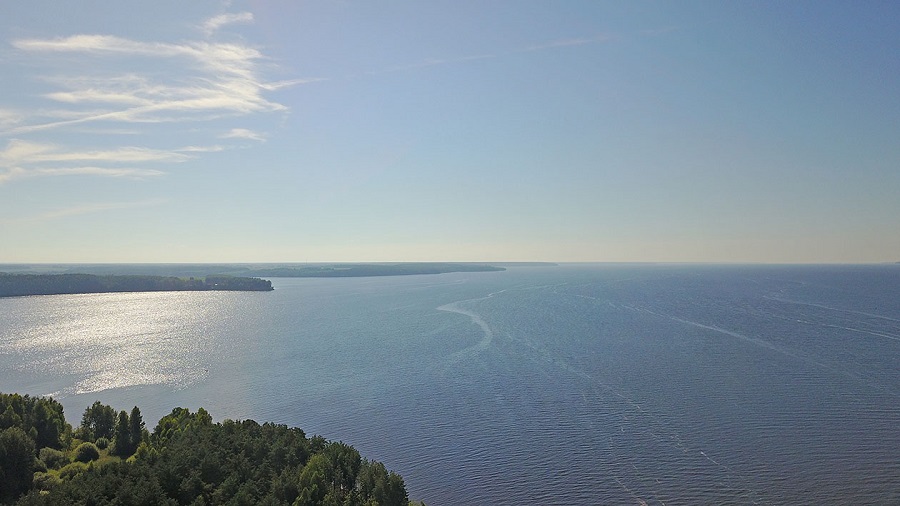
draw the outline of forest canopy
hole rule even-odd
[[[97,401],[84,411],[80,427],[74,428],[64,420],[62,405],[53,399],[0,393],[0,503],[26,505],[113,504],[223,504],[403,506],[410,504],[403,479],[378,462],[363,459],[354,447],[315,436],[310,438],[299,428],[250,420],[215,423],[203,407],[194,412],[178,407],[158,421],[152,431],[146,428],[139,409],[117,411]]]
[[[0,297],[36,295],[124,292],[179,291],[229,290],[238,291],[273,291],[271,281],[256,278],[227,276],[221,275],[202,278],[182,278],[171,276],[129,275],[61,274],[14,274],[0,273]]]
[[[426,262],[422,263],[370,264],[330,264],[303,266],[293,266],[264,268],[248,271],[250,275],[269,277],[363,277],[437,274],[457,272],[493,272],[506,270],[505,268],[482,264],[458,263],[445,263]]]

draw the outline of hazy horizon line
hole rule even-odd
[[[290,260],[288,261],[98,261],[94,262],[74,261],[38,261],[34,262],[18,261],[0,261],[0,266],[13,265],[224,265],[282,265],[387,264],[541,264],[591,265],[602,264],[608,265],[613,264],[684,265],[887,265],[900,264],[900,260],[868,261],[740,261],[718,260],[679,261],[661,260],[595,260],[573,261],[537,260],[370,260],[339,260],[335,261],[319,260],[302,261]]]

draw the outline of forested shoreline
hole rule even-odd
[[[378,462],[365,459],[351,446],[316,436],[308,438],[301,429],[270,423],[260,424],[252,420],[215,422],[202,407],[195,412],[179,407],[161,419],[152,431],[147,429],[137,405],[128,413],[97,402],[85,409],[77,429],[65,421],[62,404],[50,398],[0,393],[0,504],[35,505],[110,504],[174,505],[179,504],[291,505],[406,506],[410,504],[403,479]]]
[[[162,263],[138,264],[0,264],[0,272],[20,274],[76,274],[166,276],[184,278],[203,278],[209,276],[259,277],[366,277],[436,274],[460,272],[496,272],[518,267],[554,267],[558,264],[546,262],[400,262],[355,263],[351,262],[333,263],[303,263],[289,262],[283,263],[206,264],[166,264]]]
[[[363,277],[396,276],[451,273],[458,272],[495,272],[507,270],[503,268],[484,264],[448,263],[424,262],[422,263],[373,264],[333,264],[306,266],[291,266],[255,269],[248,272],[249,275],[271,277],[297,277],[301,278],[314,277]]]
[[[273,291],[271,281],[248,277],[220,276],[207,276],[203,278],[183,278],[171,276],[71,274],[18,274],[0,273],[0,297],[40,295],[125,292],[178,291],[201,291],[216,290],[239,291]]]

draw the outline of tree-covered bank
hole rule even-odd
[[[237,291],[273,291],[270,281],[256,278],[224,276],[208,276],[204,278],[182,278],[170,276],[129,275],[61,274],[14,274],[0,273],[0,297],[39,295],[119,292],[184,291],[226,290]]]
[[[259,277],[362,277],[436,274],[460,272],[484,272],[503,271],[508,268],[523,267],[550,267],[558,264],[543,262],[403,262],[357,263],[350,262],[334,263],[287,263],[200,264],[0,264],[0,272],[27,274],[80,274],[113,275],[170,276],[184,278],[191,277],[200,278],[211,276]]]
[[[118,412],[98,401],[85,410],[79,427],[73,429],[64,419],[62,405],[53,399],[0,393],[0,503],[30,505],[107,504],[224,504],[405,506],[409,503],[403,479],[380,463],[363,459],[352,446],[316,437],[308,438],[301,429],[250,420],[215,423],[203,408],[194,413],[179,407],[159,420],[152,432],[145,427],[139,408]]]
[[[494,272],[507,270],[503,268],[485,264],[424,262],[423,263],[371,264],[329,264],[306,266],[292,266],[254,269],[248,272],[249,275],[269,277],[363,277],[396,276],[449,273],[460,272]]]

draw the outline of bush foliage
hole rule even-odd
[[[86,442],[79,445],[74,452],[73,459],[74,461],[87,463],[96,460],[100,459],[100,453],[96,445],[90,442]]]
[[[65,453],[59,450],[45,447],[45,448],[40,449],[38,457],[45,465],[49,469],[58,469],[70,462]]]

